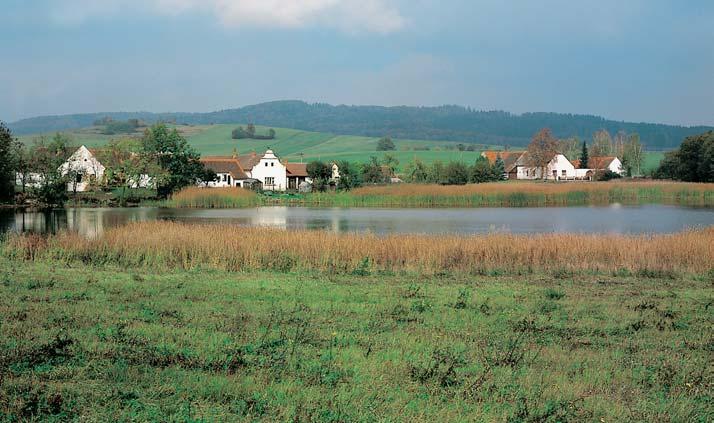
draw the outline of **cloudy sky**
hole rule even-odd
[[[595,114],[619,120],[714,125],[714,1],[708,0],[256,0],[3,0],[0,28],[0,120],[12,121],[37,115],[111,111],[211,111],[285,98],[339,104],[418,105],[460,104],[486,110],[541,111]]]

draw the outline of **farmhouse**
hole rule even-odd
[[[571,161],[559,153],[554,153],[546,169],[545,179],[552,180],[593,180],[598,172],[609,170],[622,175],[623,173],[621,161],[616,157],[590,157],[588,168],[580,168],[579,160]],[[492,166],[499,156],[504,162],[505,171],[509,179],[532,180],[543,179],[542,169],[533,166],[528,159],[528,152],[519,151],[515,152],[505,151],[485,151],[480,154],[487,159]]]
[[[59,171],[63,177],[69,177],[67,184],[67,191],[74,192],[82,192],[86,191],[92,186],[96,186],[104,182],[105,166],[100,163],[96,156],[96,151],[93,151],[82,145],[60,166]]]
[[[518,159],[523,155],[524,151],[485,151],[481,153],[481,156],[487,159],[492,167],[498,158],[499,157],[503,160],[504,164],[505,173],[508,179],[517,179],[516,169],[515,165]]]
[[[264,190],[276,191],[297,190],[301,184],[312,182],[307,173],[307,164],[298,163],[284,163],[276,156],[272,150],[268,149],[264,154],[259,155],[254,152],[243,155],[205,157],[200,160],[207,168],[212,170],[218,175],[218,181],[207,183],[207,187],[246,187],[255,183],[260,184]],[[333,175],[337,171],[333,166]]]
[[[580,161],[576,159],[573,163],[577,170],[590,170],[595,173],[599,172],[610,171],[618,174],[622,176],[625,173],[620,159],[614,156],[603,156],[599,157],[590,157],[588,160],[588,169],[580,169]]]

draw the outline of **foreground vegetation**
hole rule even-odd
[[[711,421],[714,417],[711,325],[714,321],[711,292],[712,274],[697,277],[662,273],[581,275],[536,273],[520,276],[471,276],[462,273],[431,276],[358,270],[347,276],[328,273],[227,272],[213,269],[209,261],[188,270],[155,271],[161,266],[128,267],[117,257],[98,266],[41,258],[39,253],[34,261],[0,258],[0,421],[36,420],[135,421],[508,421]],[[80,256],[73,258],[101,263],[90,255]]]
[[[270,205],[324,206],[335,207],[509,207],[598,205],[616,203],[630,204],[653,203],[698,206],[714,206],[714,184],[701,184],[655,181],[545,183],[525,181],[511,181],[495,183],[473,184],[462,186],[446,186],[431,184],[399,184],[358,188],[348,192],[264,196],[245,190],[233,188],[219,189],[188,188],[174,195],[165,205],[182,208],[225,208]]]
[[[156,221],[131,224],[107,230],[102,238],[88,239],[74,233],[62,233],[48,237],[28,234],[8,236],[3,253],[16,258],[57,260],[69,264],[78,261],[87,263],[168,269],[214,269],[234,271],[271,270],[282,272],[299,271],[323,271],[329,273],[407,272],[432,275],[462,273],[475,275],[528,274],[541,272],[633,275],[658,275],[699,274],[710,272],[714,267],[714,227],[673,234],[646,236],[566,234],[458,236],[337,234],[321,231],[289,231],[215,224],[200,225]]]

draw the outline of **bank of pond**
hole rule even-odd
[[[457,186],[410,184],[400,184],[362,187],[349,191],[318,193],[298,193],[288,194],[267,192],[261,194],[239,188],[209,188],[190,187],[175,194],[161,205],[169,207],[186,208],[232,208],[271,205],[339,207],[526,207],[600,205],[614,203],[632,204],[651,203],[705,206],[714,206],[714,184],[699,184],[657,181],[538,183],[540,182],[512,182],[501,182]]]

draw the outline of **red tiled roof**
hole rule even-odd
[[[214,156],[210,157],[204,157],[199,160],[208,168],[217,173],[228,173],[235,179],[247,179],[248,177],[237,158],[231,157]]]
[[[487,159],[492,166],[494,164],[498,156],[500,156],[504,163],[504,168],[508,173],[515,164],[519,158],[523,155],[524,151],[485,151],[480,154]]]
[[[297,177],[295,176],[303,177],[308,177],[307,168],[307,164],[299,163],[285,163],[286,168],[288,176]]]
[[[605,156],[601,157],[590,157],[588,160],[588,169],[594,169],[599,170],[608,168],[612,162],[617,157],[611,156]],[[572,162],[575,168],[581,168],[580,164],[580,160],[574,160]]]

